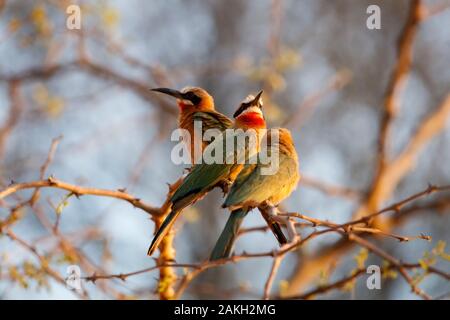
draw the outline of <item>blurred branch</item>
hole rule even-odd
[[[321,270],[353,248],[353,243],[344,238],[342,240],[321,249],[314,255],[302,258],[302,263],[294,273],[290,282],[290,286],[286,289],[283,295],[289,296],[297,294],[300,289],[315,278],[318,270]],[[391,220],[391,228],[396,227],[405,222],[407,217],[412,213],[411,208],[407,208],[403,209],[403,207],[421,198],[437,192],[445,192],[450,190],[450,186],[444,186],[440,187],[430,186],[428,188],[391,205],[383,209],[373,213],[340,225],[328,221],[324,221],[298,214],[290,214],[311,222],[315,226],[322,225],[339,230],[348,231],[348,227],[359,224],[370,225],[371,221],[376,217],[392,211],[395,215]],[[403,219],[397,218],[405,212]],[[381,230],[385,233],[388,233],[388,230]]]
[[[299,299],[304,300],[311,299],[318,295],[323,294],[329,293],[330,291],[343,288],[346,285],[356,280],[360,276],[366,273],[366,268],[360,268],[351,273],[350,275],[332,283],[315,288],[308,291],[304,293],[298,295],[283,297],[279,297],[285,299]]]
[[[396,188],[398,184],[414,166],[419,153],[430,140],[445,129],[448,118],[450,115],[450,95],[448,95],[440,106],[420,124],[406,146],[400,154],[388,164],[383,165],[383,169],[379,172],[372,187],[372,191],[367,199],[366,203],[357,211],[356,216],[359,217],[379,207],[385,201],[389,198]]]
[[[269,40],[268,41],[267,46],[269,54],[274,61],[279,52],[280,48],[280,42],[282,29],[283,15],[284,17],[283,6],[283,0],[272,0],[270,14],[270,27],[271,27]]]
[[[23,107],[23,103],[21,98],[20,89],[20,80],[11,80],[8,84],[8,93],[10,102],[10,106],[9,110],[8,117],[5,123],[0,129],[0,159],[3,159],[7,137],[8,137],[10,133],[17,124],[19,120]]]
[[[72,62],[64,64],[56,64],[48,66],[38,67],[34,67],[14,75],[4,75],[0,74],[0,81],[9,82],[9,83],[42,80],[47,80],[63,72],[71,70],[79,70],[77,67],[95,77],[114,82],[116,84],[130,90],[145,100],[160,107],[162,111],[172,115],[176,115],[177,111],[175,107],[159,96],[154,94],[149,90],[150,86],[149,84],[122,75],[112,69],[96,63],[85,57],[84,57]]]
[[[161,109],[169,114],[174,115],[178,114],[176,108],[171,104],[161,97],[152,93],[149,89],[150,85],[124,76],[116,72],[112,69],[106,67],[96,63],[86,58],[82,58],[84,59],[80,59],[78,65],[84,70],[92,75],[96,77],[115,82],[118,85],[131,90],[137,94],[142,98],[147,101],[151,103],[156,103]]]
[[[191,282],[200,274],[208,269],[245,260],[257,258],[273,258],[274,260],[267,280],[265,285],[264,294],[265,299],[270,298],[270,290],[273,284],[276,273],[282,260],[286,254],[295,250],[309,241],[321,235],[332,232],[340,234],[345,238],[362,246],[367,248],[391,263],[393,268],[397,268],[415,291],[419,295],[424,298],[429,298],[426,294],[421,291],[406,272],[405,269],[412,269],[422,267],[418,264],[402,263],[398,260],[379,248],[357,235],[357,233],[367,234],[367,229],[355,227],[353,228],[349,226],[359,224],[366,220],[359,219],[343,224],[338,224],[313,218],[303,215],[290,215],[313,223],[312,227],[323,226],[327,229],[312,232],[307,236],[302,239],[297,239],[276,250],[258,253],[244,253],[219,260],[213,261],[207,261],[197,264],[174,263],[167,261],[164,263],[159,263],[155,266],[128,273],[101,275],[95,273],[89,277],[85,277],[85,280],[94,281],[101,279],[108,279],[117,278],[125,281],[128,277],[166,268],[183,268],[192,269],[183,276],[178,283],[178,285],[171,298],[180,298]],[[429,194],[436,192],[442,192],[450,190],[450,186],[430,186],[424,191],[417,193],[373,214],[373,216],[387,213],[393,211],[399,211],[403,206]],[[315,291],[295,296],[286,296],[289,298],[307,298],[315,294],[324,293],[332,289],[337,288],[357,277],[363,273],[360,271],[356,274],[328,286],[329,288],[315,289]],[[447,273],[430,266],[426,272],[435,274],[445,279],[449,279],[450,275]],[[426,237],[417,237],[423,239],[429,239]],[[390,235],[380,234],[386,236]]]
[[[425,7],[423,11],[422,10],[421,18],[423,19],[427,19],[433,16],[441,13],[449,9],[450,9],[450,4],[447,0],[447,3],[443,3],[428,7]]]
[[[356,200],[361,199],[362,195],[361,191],[350,188],[329,184],[311,177],[302,176],[300,186],[304,186],[306,187],[315,189],[321,192],[330,196],[347,198],[351,200]]]
[[[350,71],[344,69],[338,72],[332,76],[326,84],[326,86],[315,92],[305,97],[301,103],[295,108],[291,115],[286,120],[282,125],[283,127],[294,128],[300,128],[310,118],[313,113],[315,107],[327,96],[331,93],[340,90],[348,84],[351,80],[352,76]]]
[[[278,297],[285,299],[303,299],[301,300],[313,299],[315,296],[328,293],[333,290],[343,289],[347,284],[354,282],[357,278],[367,273],[367,268],[364,267],[353,270],[349,275],[329,284],[319,286],[299,295],[290,296],[286,297]],[[429,274],[435,274],[449,281],[450,275],[445,273],[440,270],[430,267],[427,272]],[[420,264],[408,264],[402,263],[401,267],[404,269],[419,269],[421,268]],[[389,265],[380,269],[382,274],[397,268],[397,266]]]
[[[32,252],[35,257],[39,260],[41,267],[46,273],[54,279],[60,284],[64,286],[66,285],[65,279],[60,276],[59,273],[54,270],[49,266],[49,262],[44,256],[40,255],[36,248],[32,245],[27,243],[27,242],[20,238],[13,232],[10,229],[6,230],[6,235],[12,240],[18,243],[23,247]],[[87,292],[83,291],[81,294],[76,291],[74,293],[82,298],[88,298]]]
[[[43,164],[40,169],[40,174],[38,179],[43,180],[45,176],[45,173],[48,167],[53,160],[54,154],[55,156],[56,149],[59,143],[62,138],[62,136],[61,136],[52,140],[52,141],[47,157],[46,161]],[[32,207],[39,198],[39,194],[40,188],[36,188],[33,194],[30,199],[29,203]]]
[[[77,185],[70,184],[56,179],[52,177],[47,178],[49,179],[22,183],[14,183],[0,192],[0,200],[12,194],[21,190],[33,188],[54,188],[66,190],[78,197],[84,195],[91,195],[109,197],[127,201],[135,207],[139,208],[154,216],[160,216],[160,209],[148,205],[144,203],[140,199],[128,194],[122,190],[110,190],[77,186]]]
[[[0,74],[0,81],[9,82],[9,83],[18,81],[23,82],[41,80],[47,80],[57,75],[62,72],[64,72],[73,68],[78,64],[75,61],[70,63],[62,64],[56,64],[48,66],[33,67],[13,75],[8,75]]]
[[[348,239],[355,242],[364,247],[387,261],[396,267],[404,279],[407,281],[411,288],[412,292],[425,299],[430,301],[431,297],[416,286],[413,280],[404,267],[400,260],[397,259],[383,250],[366,240],[354,234],[349,234]]]
[[[56,239],[56,246],[52,249],[48,249],[45,257],[48,265],[52,255],[61,252],[68,261],[79,263],[82,268],[88,272],[92,272],[92,270],[101,270],[99,267],[92,263],[88,257],[79,249],[74,245],[74,241],[69,241],[64,235],[59,232],[58,226],[61,214],[55,206],[56,220],[53,226],[41,207],[37,204],[40,188],[36,188],[29,200],[23,200],[17,196],[19,203],[12,208],[9,217],[3,221],[0,221],[0,231],[3,231],[21,218],[19,210],[28,205],[32,210],[37,220],[49,233],[52,237],[52,239]],[[56,149],[61,137],[53,139],[46,159],[40,169],[40,178],[43,179],[46,171],[53,159]],[[123,295],[108,284],[104,283],[99,286],[100,290],[114,298],[121,299]],[[27,245],[23,240],[22,245],[34,254],[38,253],[36,245],[38,241],[34,241],[34,246]],[[84,239],[82,230],[77,233],[77,240]],[[10,229],[6,232],[13,233]],[[97,234],[99,230],[94,230]],[[89,231],[88,235],[93,233]]]
[[[363,203],[355,212],[355,217],[362,217],[372,212],[377,212],[382,204],[390,198],[400,182],[413,167],[420,152],[431,139],[443,131],[450,113],[450,94],[445,98],[441,105],[420,124],[404,149],[393,160],[389,159],[387,152],[392,123],[398,110],[401,95],[406,84],[407,76],[411,67],[412,57],[412,50],[419,23],[429,16],[423,14],[426,9],[421,0],[414,0],[411,5],[408,16],[399,40],[397,55],[397,60],[385,96],[383,115],[381,119],[380,131],[378,143],[378,157],[375,177]],[[291,295],[297,292],[310,281],[315,270],[319,270],[350,250],[354,246],[345,239],[324,248],[314,255],[303,260],[298,266],[291,279],[287,294]],[[381,221],[377,219],[371,222],[383,232],[389,232],[401,221],[397,221],[385,219]]]
[[[390,134],[392,123],[399,107],[400,102],[399,100],[406,86],[407,77],[411,67],[412,57],[412,50],[419,23],[421,18],[422,6],[421,0],[412,0],[407,20],[400,37],[398,46],[397,59],[387,90],[385,99],[378,144],[378,172],[382,171],[387,161],[387,145]]]
[[[279,255],[274,257],[272,264],[271,270],[270,272],[267,280],[264,287],[264,292],[263,299],[267,301],[270,297],[270,292],[276,275],[280,266],[281,262],[283,258],[283,255]]]

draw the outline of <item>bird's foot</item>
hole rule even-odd
[[[267,211],[271,219],[281,224],[286,226],[290,242],[289,243],[295,242],[300,240],[300,237],[295,227],[295,222],[293,218],[284,216],[280,216],[278,208],[274,206],[270,206]]]
[[[224,196],[228,193],[232,184],[232,181],[227,179],[223,181],[222,181],[219,186],[222,190]]]
[[[193,167],[193,166],[185,168],[184,167],[184,172],[186,175],[190,173],[192,171]]]

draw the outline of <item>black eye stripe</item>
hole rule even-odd
[[[189,91],[184,94],[183,93],[183,98],[188,100],[190,101],[195,105],[199,104],[201,102],[201,98],[194,93]]]
[[[242,103],[240,107],[238,109],[234,114],[233,117],[236,118],[238,116],[249,107],[250,107],[250,104],[248,103]]]

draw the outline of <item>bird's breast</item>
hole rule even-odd
[[[257,112],[248,112],[246,113],[241,115],[236,119],[237,125],[238,127],[247,128],[265,128],[266,124],[264,118],[262,118],[261,114]]]

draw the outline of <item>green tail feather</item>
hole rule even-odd
[[[167,216],[161,225],[152,241],[152,242],[148,250],[148,255],[151,256],[158,247],[160,243],[164,237],[170,229],[170,228],[175,221],[181,210],[176,210],[178,211],[171,211]]]
[[[234,244],[236,238],[241,225],[248,211],[243,209],[238,209],[231,212],[229,217],[223,230],[211,254],[210,259],[211,261],[229,257],[231,254]]]

